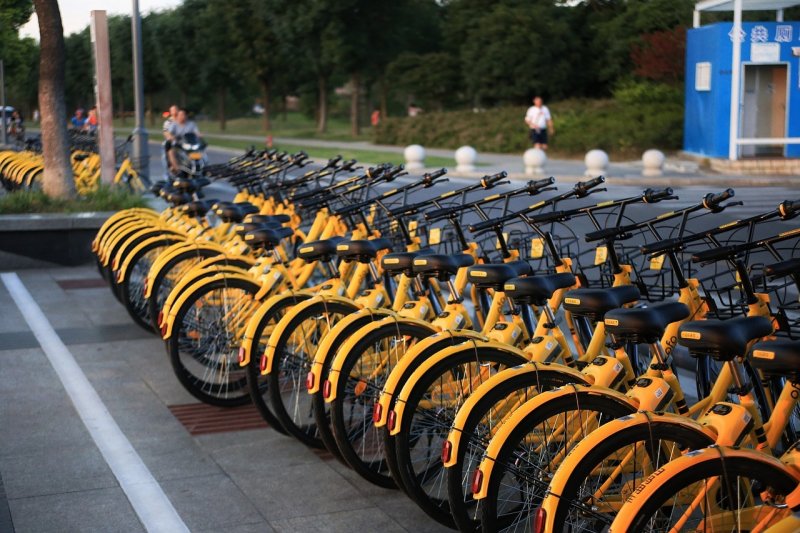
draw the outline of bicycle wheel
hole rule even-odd
[[[307,294],[299,293],[286,298],[282,298],[274,302],[268,301],[261,305],[269,305],[269,309],[260,318],[252,339],[250,360],[245,368],[249,392],[251,399],[261,415],[268,424],[283,434],[288,435],[282,424],[270,407],[269,376],[261,374],[260,355],[264,353],[271,334],[277,324],[293,306],[311,297]]]
[[[384,325],[364,336],[350,351],[340,371],[336,397],[330,404],[331,422],[337,448],[347,463],[363,477],[374,484],[388,488],[397,487],[385,459],[383,430],[373,425],[373,409],[388,376],[398,362],[417,341],[429,337],[432,333],[431,328],[414,323],[398,321]]]
[[[324,446],[318,434],[313,412],[313,403],[306,389],[306,379],[319,343],[325,334],[344,316],[358,310],[355,304],[338,301],[328,301],[323,300],[315,302],[292,316],[287,315],[282,321],[288,322],[277,338],[270,336],[269,342],[276,347],[271,371],[268,375],[269,383],[270,405],[284,429],[307,445],[319,448]]]
[[[788,508],[780,509],[762,499],[766,492],[779,504],[799,484],[776,459],[753,452],[747,454],[731,449],[714,447],[691,452],[671,463],[667,471],[659,474],[657,484],[651,475],[649,486],[626,504],[628,512],[620,514],[612,527],[617,530],[617,523],[629,523],[622,531],[673,531],[678,527],[681,531],[736,532],[750,531],[757,525],[763,528],[776,523],[792,512]]]
[[[350,315],[350,320],[340,321],[329,334],[333,336],[328,340],[330,344],[320,372],[320,380],[323,384],[328,377],[331,363],[342,345],[360,329],[365,326],[386,317],[386,312],[377,313],[374,309],[362,314],[356,313]],[[324,387],[319,387],[317,391],[311,394],[311,398],[315,420],[320,438],[327,449],[342,462],[349,465],[342,455],[336,440],[332,423],[331,404],[326,402],[324,398]],[[319,351],[316,358],[320,357]]]
[[[134,322],[151,333],[158,334],[159,328],[153,327],[153,323],[150,319],[149,301],[145,296],[145,281],[152,265],[161,253],[171,245],[179,241],[166,237],[157,241],[152,242],[141,248],[131,260],[125,273],[125,277],[121,283],[121,291],[122,301]]]
[[[206,403],[222,406],[234,406],[246,404],[250,400],[245,371],[238,364],[238,349],[240,334],[257,303],[251,298],[260,288],[257,283],[234,278],[217,280],[208,283],[191,295],[177,312],[171,335],[167,343],[173,369],[181,384],[195,397]]]
[[[540,404],[519,423],[512,430],[496,455],[486,497],[480,502],[481,520],[483,531],[530,531],[532,518],[548,487],[549,479],[565,456],[582,436],[611,420],[635,412],[635,407],[618,399],[596,394],[589,388],[570,390],[567,394],[539,395],[534,401]]]
[[[450,431],[457,412],[471,392],[492,375],[504,369],[525,363],[526,359],[515,354],[494,349],[477,349],[471,342],[463,349],[436,363],[415,383],[406,403],[399,433],[395,436],[396,458],[402,482],[408,493],[427,514],[439,522],[449,527],[456,527],[449,509],[445,468],[442,461],[442,447]]]
[[[704,448],[714,443],[711,436],[688,425],[661,420],[653,420],[650,413],[641,413],[636,415],[623,417],[611,423],[602,430],[603,438],[591,436],[591,446],[578,445],[571,454],[570,469],[559,468],[551,486],[551,493],[555,492],[557,496],[547,495],[556,502],[553,520],[553,531],[586,532],[598,532],[607,530],[627,497],[653,472],[686,450]]]
[[[521,404],[541,392],[575,382],[574,377],[566,373],[544,368],[536,371],[518,375],[503,382],[484,395],[472,408],[461,430],[461,438],[456,457],[455,464],[446,469],[449,508],[457,527],[461,531],[479,531],[481,526],[478,501],[473,498],[471,487],[471,476],[480,463],[496,426],[502,422],[509,409]]]

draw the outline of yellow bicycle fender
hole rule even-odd
[[[126,222],[109,235],[109,239],[102,243],[100,251],[100,259],[104,267],[112,260],[111,253],[118,243],[127,238],[131,235],[141,231],[154,228],[154,225],[138,220]]]
[[[186,242],[184,241],[173,244],[166,250],[159,255],[157,259],[153,264],[147,276],[148,280],[156,279],[167,263],[181,254],[191,250],[210,249],[222,255],[223,251],[219,245],[212,243],[204,243]],[[152,288],[152,284],[147,283],[145,289],[145,297],[148,298],[151,296]]]
[[[172,333],[173,325],[178,312],[186,301],[192,296],[195,291],[208,284],[224,279],[232,280],[237,279],[257,285],[250,276],[243,274],[232,272],[224,272],[200,279],[181,293],[169,310],[169,315],[165,314],[166,323],[162,325],[162,337],[164,340],[169,339]]]
[[[275,357],[275,350],[278,340],[290,323],[292,319],[308,307],[320,302],[334,302],[343,303],[347,305],[354,305],[352,300],[345,297],[328,294],[318,294],[313,297],[298,304],[287,312],[276,325],[267,343],[267,348],[262,356],[261,367],[261,375],[271,374],[273,362]]]
[[[399,322],[416,325],[430,330],[430,336],[419,341],[406,352],[389,375],[377,402],[382,406],[378,408],[379,415],[378,428],[386,423],[389,407],[393,398],[393,394],[402,373],[408,364],[421,354],[435,353],[443,344],[450,345],[453,341],[451,332],[437,332],[429,322],[418,319],[403,317],[391,313],[385,319],[369,324],[357,332],[343,344],[333,360],[327,379],[331,382],[329,396],[325,398],[326,403],[332,402],[335,398],[342,367],[351,350],[361,339],[372,331],[379,329],[387,325],[393,325]],[[468,332],[472,335],[480,335],[475,332]]]
[[[745,458],[761,463],[766,471],[782,470],[800,484],[800,473],[789,468],[778,459],[770,455],[752,450],[721,446],[715,446],[697,450],[693,450],[674,460],[667,463],[652,474],[638,485],[636,489],[629,497],[615,518],[608,532],[625,532],[630,531],[631,523],[638,513],[641,502],[645,502],[649,498],[666,483],[689,468],[702,463],[715,461],[721,457],[728,459]]]
[[[503,424],[499,426],[496,434],[492,437],[479,467],[481,474],[481,482],[478,492],[473,492],[473,499],[486,499],[496,457],[514,430],[532,413],[546,403],[560,397],[582,394],[607,396],[625,405],[631,405],[631,401],[624,394],[608,389],[594,389],[589,386],[578,384],[571,384],[554,390],[544,392],[534,397],[515,410]]]
[[[572,368],[557,364],[530,362],[514,367],[505,369],[491,377],[476,388],[457,412],[452,428],[447,438],[450,448],[450,458],[444,462],[444,467],[450,467],[456,464],[463,428],[473,409],[479,401],[496,387],[505,382],[520,375],[537,373],[541,371],[556,372],[565,374],[576,383],[586,384],[586,378],[582,373]]]
[[[135,219],[146,219],[149,217],[151,220],[157,218],[157,214],[153,211],[146,209],[141,209],[142,213],[132,212],[135,210],[126,210],[115,213],[104,222],[101,226],[92,242],[92,250],[96,253],[103,240],[115,225],[121,224],[128,220]],[[145,215],[145,211],[150,211],[151,215]]]
[[[283,300],[292,299],[296,299],[303,301],[313,296],[313,293],[309,291],[293,291],[295,292],[284,293],[271,296],[259,306],[248,322],[241,345],[239,359],[240,366],[247,366],[251,360],[253,347],[252,343],[259,324],[266,314],[276,305]]]
[[[117,277],[116,282],[120,283],[124,280],[128,270],[130,268],[132,259],[139,252],[149,245],[165,240],[172,240],[179,239],[180,237],[169,235],[158,235],[160,236],[151,237],[142,241],[132,248],[127,254],[120,267],[116,272]]]
[[[394,412],[395,418],[394,426],[389,431],[389,435],[397,435],[400,431],[406,403],[416,384],[433,366],[446,359],[465,350],[474,350],[477,346],[490,347],[520,357],[523,361],[527,359],[522,351],[508,345],[488,340],[484,337],[471,343],[465,337],[464,342],[441,349],[434,354],[426,358],[424,362],[411,374],[396,397],[392,411]]]
[[[334,353],[330,353],[332,346],[339,336],[359,323],[363,322],[365,326],[371,323],[379,321],[393,312],[385,308],[372,308],[366,307],[341,319],[320,342],[312,364],[307,383],[309,394],[314,394],[320,391],[321,385],[323,366],[327,360],[335,357],[338,352]],[[344,345],[343,342],[340,347]]]
[[[591,432],[578,442],[567,455],[556,471],[549,484],[549,490],[541,505],[546,511],[545,531],[555,530],[554,520],[559,499],[557,495],[562,494],[573,470],[578,466],[585,456],[604,442],[611,435],[618,431],[641,425],[648,425],[654,423],[667,423],[707,435],[710,442],[714,442],[715,438],[713,431],[692,419],[678,414],[645,412],[640,411],[611,421],[603,425],[601,429]]]
[[[118,270],[124,261],[129,257],[131,249],[138,245],[137,240],[141,239],[146,240],[150,238],[156,238],[171,235],[178,235],[171,230],[160,228],[148,228],[137,231],[121,241],[118,249],[115,255],[112,259],[112,270]]]

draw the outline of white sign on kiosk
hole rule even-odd
[[[776,63],[780,61],[780,43],[751,43],[750,61],[754,63]]]

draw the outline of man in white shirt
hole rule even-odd
[[[530,137],[534,148],[539,148],[543,150],[547,150],[548,144],[548,129],[551,135],[555,133],[553,123],[549,109],[543,103],[541,96],[536,96],[533,100],[534,105],[528,108],[525,117],[525,122],[530,129]]]

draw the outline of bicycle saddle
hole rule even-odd
[[[749,354],[752,366],[767,375],[776,375],[785,377],[794,383],[800,383],[800,341],[787,339],[760,341],[754,344]]]
[[[156,182],[150,187],[150,192],[157,196],[159,195],[162,189],[166,186],[167,186],[167,181],[163,180],[160,180]]]
[[[469,268],[467,275],[468,280],[478,287],[491,288],[498,290],[503,290],[503,286],[506,281],[519,276],[529,275],[533,272],[530,266],[526,261],[514,261],[509,263],[489,264],[477,265]]]
[[[728,361],[737,356],[745,355],[748,343],[752,340],[771,334],[773,330],[771,322],[767,317],[744,317],[731,319],[723,321],[717,320],[708,320],[694,321],[683,324],[679,329],[678,342],[689,349],[691,355],[695,356],[705,354],[711,355],[715,360]]]
[[[329,262],[333,256],[336,255],[336,246],[345,240],[343,237],[332,237],[332,238],[305,243],[297,250],[297,256],[309,263],[319,260]]]
[[[640,296],[639,289],[631,285],[624,285],[617,287],[598,289],[582,288],[569,291],[565,294],[563,305],[564,309],[576,315],[585,316],[595,321],[601,321],[607,312],[621,307],[626,304],[636,302]]]
[[[576,282],[575,276],[571,273],[559,273],[558,274],[524,277],[518,277],[512,278],[506,281],[503,287],[506,296],[510,298],[516,303],[520,305],[530,305],[541,306],[546,304],[547,302],[557,290],[572,287]]]
[[[414,276],[413,266],[413,262],[415,258],[421,255],[428,255],[434,253],[430,248],[421,250],[408,252],[395,252],[386,254],[381,260],[381,266],[384,271],[392,274],[403,273],[410,277]]]
[[[362,263],[367,263],[376,258],[379,251],[384,250],[391,250],[392,244],[391,240],[383,238],[368,240],[349,240],[340,242],[336,247],[336,254],[344,261],[350,261],[355,260]]]
[[[277,228],[275,229],[263,227],[262,228],[247,232],[244,236],[245,242],[250,246],[254,248],[263,248],[266,250],[270,250],[279,245],[282,239],[293,235],[294,231],[290,228]]]
[[[243,221],[244,217],[248,214],[257,213],[259,209],[252,204],[246,203],[241,204],[223,205],[215,209],[215,212],[223,222],[231,223],[239,223]]]
[[[211,207],[211,202],[207,201],[193,201],[189,202],[183,206],[183,210],[191,217],[200,217],[204,216]]]
[[[176,191],[168,191],[164,193],[162,189],[163,196],[166,201],[170,203],[174,206],[177,206],[185,204],[191,200],[191,196],[186,194],[181,193]]]
[[[262,229],[271,229],[275,230],[283,227],[280,223],[274,222],[257,223],[255,222],[245,222],[234,225],[234,230],[238,235],[244,237],[246,233],[257,230]]]
[[[469,266],[474,264],[474,259],[471,255],[465,254],[456,254],[452,255],[438,254],[432,254],[413,259],[413,269],[414,273],[427,277],[435,277],[442,281],[447,281],[451,275],[455,275],[460,268]]]
[[[611,310],[606,313],[604,319],[607,332],[612,333],[619,342],[623,340],[637,343],[645,343],[649,344],[660,341],[668,325],[689,316],[689,309],[685,304],[678,302],[665,302],[651,307],[643,308],[624,308]]]
[[[278,222],[276,223],[282,224],[290,221],[290,216],[285,214],[268,215],[256,214],[249,214],[244,218],[244,222],[263,223]]]

